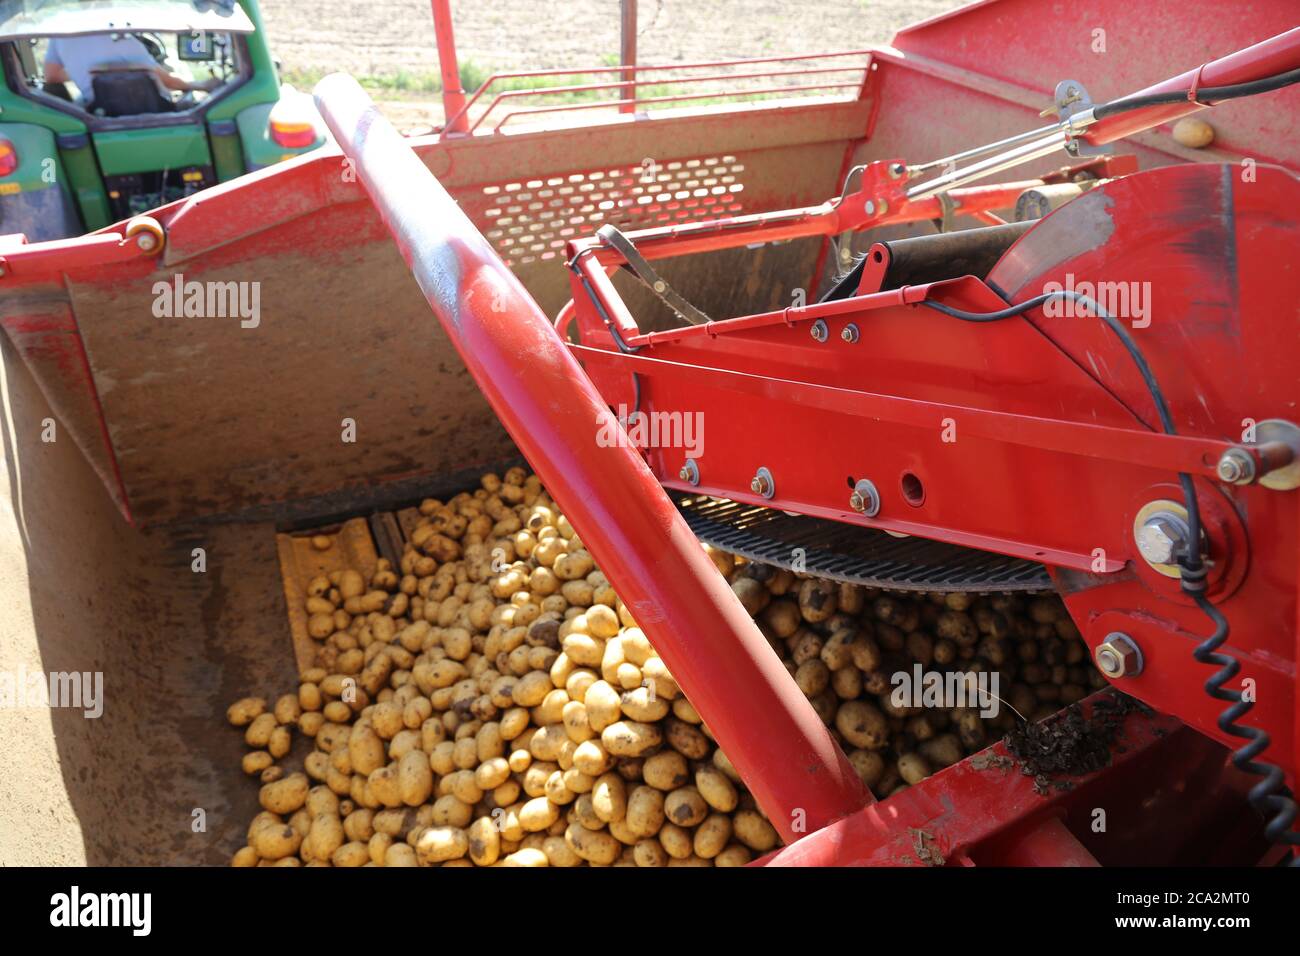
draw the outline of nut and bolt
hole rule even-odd
[[[1141,673],[1143,666],[1142,654],[1136,643],[1127,635],[1120,632],[1111,632],[1096,649],[1094,656],[1097,666],[1106,677],[1113,679],[1136,676]]]
[[[818,319],[813,324],[810,331],[812,338],[819,343],[823,343],[827,341],[829,336],[829,328],[824,320]]]
[[[1136,534],[1136,544],[1141,555],[1149,563],[1155,565],[1167,565],[1176,563],[1187,554],[1191,544],[1191,532],[1186,520],[1179,516],[1168,512],[1159,512],[1146,519]]]
[[[874,483],[867,479],[860,479],[855,484],[849,502],[851,509],[867,517],[873,517],[880,511],[880,498]]]
[[[841,338],[845,343],[854,344],[858,342],[860,333],[857,325],[853,323],[849,323],[841,332]]]
[[[1217,475],[1221,481],[1234,484],[1249,484],[1255,478],[1255,463],[1251,455],[1243,449],[1233,448],[1224,452],[1217,464]]]
[[[769,470],[765,467],[760,467],[751,481],[750,486],[751,491],[756,494],[768,499],[773,498],[775,491],[774,480]]]
[[[158,243],[157,237],[148,232],[143,232],[138,235],[136,239],[136,243],[139,249],[146,252],[151,252],[157,247]]]
[[[699,484],[700,478],[699,470],[695,460],[688,457],[679,472],[679,476],[680,480],[685,481],[694,486]]]

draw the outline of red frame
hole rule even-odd
[[[1085,637],[1094,645],[1112,628],[1133,633],[1164,665],[1124,688],[1224,740],[1213,721],[1223,705],[1189,690],[1207,675],[1189,656],[1190,610],[1172,581],[1134,580],[1131,532],[1111,522],[1097,527],[1088,504],[1109,515],[1162,492],[1176,469],[1196,475],[1212,553],[1221,556],[1208,591],[1234,623],[1234,652],[1259,686],[1259,705],[1250,719],[1275,735],[1270,755],[1294,779],[1294,637],[1260,633],[1270,605],[1295,618],[1297,569],[1293,535],[1267,553],[1272,574],[1245,576],[1241,512],[1208,481],[1223,450],[1240,446],[1262,464],[1256,449],[1219,438],[1166,436],[1150,430],[1148,407],[1120,400],[1079,364],[1078,343],[1059,342],[1030,315],[990,325],[964,326],[916,305],[930,299],[973,311],[996,311],[1005,301],[973,276],[664,332],[642,334],[608,280],[620,257],[590,240],[569,242],[574,300],[555,324],[576,320],[583,344],[567,346],[456,205],[351,80],[330,77],[318,88],[318,103],[447,333],[519,447],[560,501],[786,842],[798,841],[768,862],[900,862],[886,853],[913,824],[937,827],[928,793],[955,798],[956,812],[944,815],[944,843],[960,862],[974,862],[967,848],[1003,838],[1003,862],[1090,862],[1085,849],[1015,786],[989,786],[969,760],[906,791],[885,814],[854,812],[871,798],[732,593],[709,567],[660,484],[1036,558],[1052,566]],[[632,236],[648,259],[931,216],[932,209],[906,200],[907,169],[899,160],[867,164],[859,191],[824,206],[639,232]],[[717,420],[762,420],[765,428],[731,427],[705,463],[705,483],[695,488],[676,476],[683,459],[678,450],[603,448],[595,438],[617,404],[632,404],[632,375],[642,376],[643,410],[706,410]],[[891,509],[870,520],[848,510],[842,476],[858,474],[865,459],[951,493],[980,466],[1007,468],[1007,494],[972,509],[956,494],[935,493],[907,512],[890,485],[881,485]],[[1147,173],[1103,188],[1116,224],[1181,215],[1180,190],[1150,191]],[[1206,217],[1221,223],[1254,204],[1288,211],[1300,204],[1300,181],[1270,168],[1249,203],[1228,190]],[[859,321],[870,333],[871,350],[806,334],[814,321]],[[959,416],[965,437],[940,454],[915,431]],[[1158,287],[1189,287],[1189,255],[1170,253],[1159,259]],[[954,193],[967,209],[982,212],[1008,206],[1009,188]],[[1071,477],[1088,498],[1072,508],[1040,487],[1043,476]],[[1131,249],[1118,234],[1084,251],[1081,263],[1101,267]],[[1267,510],[1298,528],[1295,497],[1255,488]],[[746,490],[754,467],[775,464],[777,493],[769,500]],[[1273,374],[1257,383],[1269,407],[1285,407],[1292,381]],[[1204,190],[1208,167],[1182,167],[1164,173]],[[1182,763],[1195,748],[1222,775],[1223,752],[1192,743],[1177,754]],[[1025,272],[1049,276],[1057,263],[1050,245]],[[934,360],[920,361],[908,351],[917,340],[940,345]],[[854,441],[800,442],[800,435],[835,435],[849,427]],[[1108,771],[1101,778],[1135,793],[1132,775]],[[1286,41],[1291,59],[1300,59],[1300,32]],[[1275,288],[1272,301],[1293,300],[1300,290]],[[1233,333],[1209,330],[1201,344]],[[1248,72],[1237,54],[1234,79]],[[1278,51],[1265,43],[1270,71]]]

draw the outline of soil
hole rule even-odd
[[[645,64],[666,64],[856,49],[888,43],[899,28],[961,7],[959,0],[806,0],[797,4],[784,0],[640,0],[638,15],[638,61]],[[430,6],[427,0],[334,0],[262,0],[261,9],[273,51],[287,71],[319,73],[341,70],[360,76],[436,75],[438,64]],[[562,4],[549,0],[484,0],[478,3],[453,2],[454,27],[460,63],[485,76],[494,71],[608,66],[619,61],[619,4],[613,0]],[[408,121],[441,122],[441,108],[435,95],[395,93],[381,97],[385,110],[399,127]]]
[[[1124,750],[1118,744],[1125,716],[1134,711],[1148,713],[1149,709],[1136,700],[1112,690],[1110,694],[1099,697],[1086,717],[1080,704],[1075,704],[1046,720],[1022,726],[1005,737],[1006,748],[1022,764],[1022,774],[1034,777],[1036,793],[1044,795],[1053,788],[1059,791],[1070,790],[1074,784],[1067,778],[1083,776],[1102,769],[1111,763],[1113,749]]]

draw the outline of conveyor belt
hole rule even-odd
[[[786,514],[782,511],[697,495],[679,497],[676,504],[695,534],[705,542],[755,561],[851,583],[896,590],[1006,592],[1051,590],[1052,583],[1043,564],[914,537],[901,538],[839,522]],[[794,569],[797,557],[801,566]]]

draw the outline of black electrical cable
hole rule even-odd
[[[1249,791],[1248,801],[1266,818],[1265,835],[1271,841],[1300,847],[1300,835],[1290,831],[1297,816],[1297,804],[1285,791],[1283,773],[1277,766],[1255,760],[1270,746],[1271,739],[1265,730],[1236,723],[1255,706],[1239,691],[1227,690],[1224,685],[1241,671],[1239,660],[1217,652],[1228,641],[1229,627],[1227,619],[1204,595],[1208,573],[1201,556],[1201,518],[1191,474],[1178,472],[1188,517],[1189,539],[1196,544],[1180,561],[1182,589],[1214,624],[1214,632],[1194,649],[1193,656],[1199,663],[1215,665],[1220,668],[1204,685],[1207,695],[1231,704],[1218,718],[1217,724],[1224,733],[1249,741],[1231,754],[1234,765],[1243,771],[1264,778]],[[992,322],[1022,314],[1055,299],[1069,299],[1084,306],[1104,322],[1120,340],[1140,372],[1155,405],[1164,433],[1172,435],[1177,433],[1164,395],[1151,369],[1126,328],[1091,298],[1070,289],[1040,295],[1002,310],[986,313],[965,312],[928,299],[921,304],[951,317],[970,322]],[[1290,866],[1300,866],[1300,854],[1293,851]]]
[[[1196,102],[1203,105],[1269,92],[1300,82],[1300,68],[1254,81],[1215,87],[1202,87],[1195,90]],[[1093,117],[1098,120],[1130,111],[1154,106],[1173,105],[1189,102],[1189,90],[1139,95],[1109,102],[1093,108]]]

